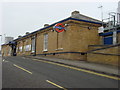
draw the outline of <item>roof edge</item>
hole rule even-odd
[[[67,18],[52,24],[46,27],[44,27],[33,32],[23,36],[20,38],[15,39],[14,41],[18,40],[24,37],[26,37],[30,35],[43,30],[55,25],[55,24],[65,22],[63,21],[72,20],[81,21],[91,23],[103,25],[101,24],[103,23],[91,21],[81,19],[71,18],[73,17],[69,17]]]

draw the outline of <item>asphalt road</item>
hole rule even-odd
[[[3,58],[2,65],[2,88],[60,88],[64,89],[69,88],[118,88],[118,80],[113,79],[102,76],[97,75],[81,71],[75,70],[74,69],[65,67],[61,65],[62,66],[55,64],[39,61],[33,59],[21,57],[16,56],[18,57],[7,57]]]

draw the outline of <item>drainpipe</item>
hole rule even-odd
[[[37,38],[37,34],[35,34],[35,49],[34,56],[36,56],[36,46]]]
[[[115,29],[113,32],[113,44],[114,46],[117,42],[117,31]]]
[[[115,15],[112,15],[114,19],[114,24],[113,28],[114,26],[113,35],[113,44],[114,46],[117,42],[117,29],[116,31],[117,28],[115,24]]]

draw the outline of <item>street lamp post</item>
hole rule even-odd
[[[0,52],[1,54],[1,49],[2,39],[2,35],[0,35],[1,37],[1,41],[0,48]]]
[[[2,35],[0,35],[1,37],[1,44],[2,42]]]
[[[117,15],[118,14],[114,12],[110,12],[109,15],[113,17],[113,43],[114,45],[117,44],[117,38],[118,40],[117,35],[117,25],[118,21],[115,21],[119,19],[116,19]]]
[[[101,8],[101,19],[103,22],[103,6],[102,5],[97,8]]]

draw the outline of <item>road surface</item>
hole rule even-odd
[[[2,83],[2,87],[5,88],[60,88],[65,90],[69,88],[118,88],[118,84],[119,84],[117,79],[110,76],[107,77],[101,74],[97,73],[91,73],[91,71],[85,71],[78,68],[79,69],[73,68],[75,67],[70,67],[66,65],[59,64],[47,61],[22,57],[17,56],[13,57],[7,57],[3,58],[2,63]]]

